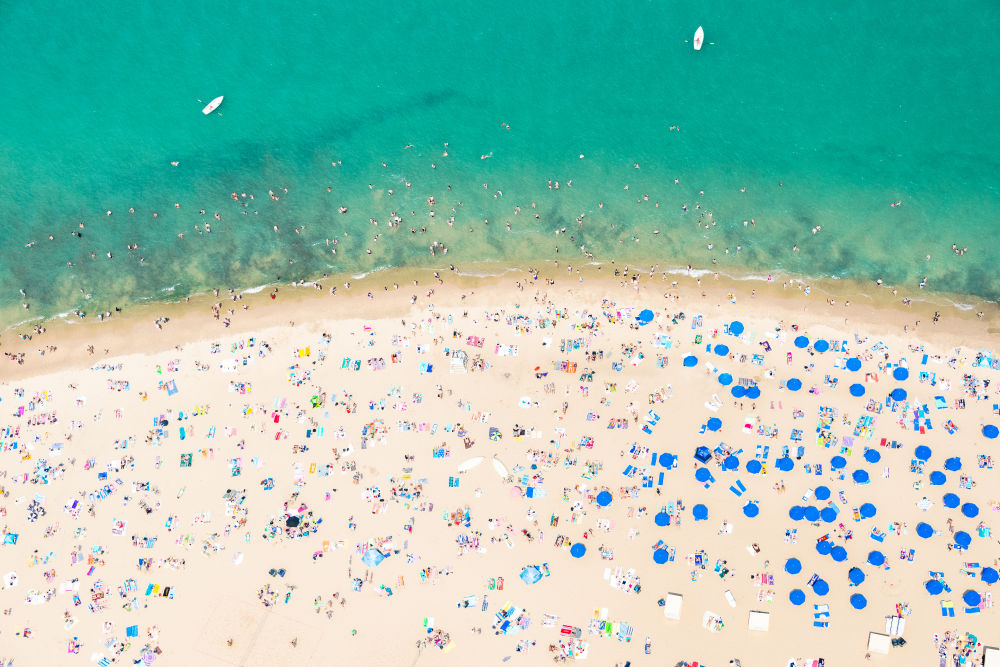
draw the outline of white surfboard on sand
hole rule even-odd
[[[492,461],[494,468],[498,475],[502,478],[506,478],[509,476],[509,472],[506,466],[500,461],[494,457]]]
[[[693,42],[693,46],[694,50],[699,51],[701,50],[704,40],[704,32],[702,26],[699,26],[694,34]]]
[[[457,470],[460,472],[465,472],[474,468],[483,462],[484,458],[482,457],[474,457],[465,461],[458,465]]]

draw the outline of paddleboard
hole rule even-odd
[[[210,114],[218,108],[221,104],[225,96],[219,96],[211,101],[208,105],[203,108],[203,114],[207,115]]]
[[[693,47],[695,51],[700,51],[702,47],[704,38],[704,32],[702,26],[699,26],[694,34],[693,43]],[[221,101],[221,98],[218,99]]]

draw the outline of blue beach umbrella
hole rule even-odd
[[[856,372],[860,370],[862,366],[861,360],[857,358],[849,358],[846,363],[846,367],[849,371]]]
[[[954,534],[955,543],[963,547],[967,548],[971,543],[972,539],[970,534],[964,531],[959,531]]]
[[[943,591],[943,584],[939,580],[935,579],[929,579],[925,584],[925,588],[930,595],[940,595]]]
[[[903,367],[896,367],[893,371],[893,375],[894,379],[901,382],[906,380],[909,374],[907,369]]]
[[[731,395],[736,398],[741,398],[745,396],[746,392],[745,388],[741,385],[736,385],[731,388]]]
[[[982,599],[980,593],[974,590],[970,589],[963,594],[963,600],[968,607],[975,607],[979,605]]]
[[[801,563],[798,559],[793,557],[788,559],[785,564],[784,568],[786,572],[793,575],[799,573],[801,570]]]
[[[361,558],[362,562],[370,567],[375,567],[381,563],[385,559],[385,555],[379,551],[374,549],[368,549]]]
[[[863,484],[869,481],[869,476],[867,471],[859,469],[852,473],[852,478],[855,482],[859,484]]]
[[[747,503],[743,508],[744,515],[751,518],[756,517],[759,513],[759,506],[755,503]]]
[[[716,417],[711,417],[707,422],[707,426],[708,430],[713,431],[717,431],[722,428],[722,423],[721,419]]]
[[[982,430],[983,436],[989,439],[993,439],[997,438],[1000,431],[997,426],[993,425],[985,425]]]
[[[835,562],[842,562],[847,559],[847,553],[846,549],[842,546],[837,546],[833,547],[831,551],[831,556]]]
[[[850,603],[852,607],[859,610],[864,609],[867,605],[867,601],[864,595],[859,594],[855,594],[850,597]]]
[[[869,554],[867,559],[868,563],[874,566],[878,567],[884,564],[885,560],[885,556],[881,552],[877,550],[872,550]]]
[[[798,521],[804,519],[804,508],[800,506],[796,505],[789,508],[789,517],[793,520]]]
[[[831,523],[835,521],[837,517],[837,511],[831,507],[826,507],[821,510],[820,515],[822,520],[827,523]]]
[[[946,483],[947,479],[946,475],[940,471],[932,471],[929,477],[930,483],[933,485],[942,485]]]
[[[654,521],[657,526],[664,527],[669,525],[670,519],[669,515],[665,512],[659,512],[654,516]]]
[[[828,341],[821,339],[814,342],[814,350],[820,353],[824,353],[830,348]]]
[[[981,579],[984,583],[988,584],[992,584],[997,582],[1000,575],[996,569],[989,567],[984,567],[981,573]]]
[[[695,473],[695,477],[697,481],[702,482],[707,482],[711,477],[711,472],[706,468],[702,467],[697,469]]]
[[[815,522],[819,520],[820,516],[820,510],[814,506],[806,506],[804,513],[805,519],[811,522]]]
[[[786,386],[790,391],[796,391],[800,390],[802,386],[802,382],[796,378],[792,378],[787,381]]]
[[[729,327],[729,331],[731,335],[738,336],[742,334],[744,330],[744,326],[742,322],[738,321],[732,321]]]
[[[663,564],[669,561],[669,556],[668,552],[664,549],[656,549],[653,555],[653,559],[656,564]]]
[[[849,390],[851,395],[855,397],[860,397],[864,395],[866,391],[865,387],[861,384],[855,383],[850,386]]]
[[[821,555],[829,555],[833,549],[833,545],[828,540],[818,541],[816,547],[816,551]]]
[[[637,320],[643,323],[647,323],[651,322],[654,318],[654,314],[652,310],[648,309],[642,310],[637,318]]]
[[[607,491],[602,491],[597,495],[596,500],[598,505],[604,507],[609,505],[612,501],[612,494]]]
[[[694,455],[695,459],[703,463],[706,463],[712,459],[712,452],[708,447],[704,446],[700,446],[696,448]],[[705,481],[704,479],[699,481]]]
[[[822,579],[818,579],[813,585],[813,592],[820,596],[826,596],[829,592],[829,584]]]
[[[831,458],[831,466],[834,470],[843,469],[846,465],[846,460],[843,456],[837,455]]]
[[[792,604],[796,606],[802,605],[805,601],[806,597],[805,593],[799,589],[793,589],[789,595],[789,599]]]
[[[802,349],[807,347],[809,343],[809,339],[805,336],[799,336],[794,339],[794,345],[798,348]]]
[[[718,376],[718,380],[721,385],[726,386],[732,384],[733,378],[731,374],[727,373],[723,373]]]
[[[932,455],[932,450],[928,446],[922,445],[915,448],[914,457],[923,461],[927,461]]]
[[[864,456],[866,461],[870,463],[878,463],[881,458],[881,454],[877,450],[873,449],[866,449]]]
[[[897,388],[892,391],[890,395],[893,400],[898,402],[906,399],[907,393],[903,388]]]
[[[755,385],[749,388],[746,393],[746,397],[752,399],[756,399],[760,397],[761,393],[759,387]]]
[[[694,515],[695,520],[707,520],[708,516],[708,509],[706,505],[702,504],[696,504],[692,509],[693,517]]]
[[[933,534],[934,530],[930,525],[924,522],[920,522],[916,527],[916,531],[919,537],[926,539],[930,538]]]
[[[582,543],[576,543],[571,546],[570,552],[571,556],[575,558],[580,558],[584,556],[586,552],[586,546]]]
[[[869,518],[874,517],[877,513],[877,509],[875,505],[871,503],[865,503],[860,506],[859,511],[862,518]]]
[[[683,366],[688,367],[692,367],[696,365],[698,361],[696,356],[692,355],[689,355],[683,358]]]
[[[948,493],[943,496],[943,502],[946,507],[951,508],[955,508],[959,506],[960,502],[960,497],[953,493]]]
[[[945,466],[946,470],[953,471],[961,471],[962,465],[960,457],[950,457],[945,462]]]
[[[866,578],[864,572],[859,568],[855,567],[850,569],[848,574],[850,583],[857,585],[861,584]]]
[[[762,466],[759,461],[754,459],[747,462],[746,467],[747,472],[751,474],[758,474],[762,471]]]
[[[792,459],[788,457],[781,457],[776,462],[776,467],[780,470],[786,472],[791,471],[794,467],[794,463]]]
[[[668,453],[664,453],[659,456],[659,463],[661,467],[668,468],[673,468],[676,463],[676,457],[672,454]]]
[[[829,488],[825,485],[821,485],[815,489],[814,494],[817,500],[826,500],[830,498],[831,492]]]
[[[530,585],[537,583],[542,577],[541,571],[535,566],[528,566],[523,569],[520,574],[520,578],[525,584]]]
[[[729,351],[729,347],[723,344],[719,344],[714,347],[713,350],[717,356],[724,356],[728,355]]]
[[[972,518],[976,517],[979,513],[979,509],[977,505],[971,502],[967,502],[962,505],[961,510],[962,514],[968,518]]]
[[[723,465],[725,469],[730,470],[734,470],[738,469],[739,465],[739,460],[736,456],[730,455],[724,461]]]

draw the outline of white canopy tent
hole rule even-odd
[[[871,632],[869,633],[868,648],[869,652],[881,654],[888,654],[891,646],[891,639],[889,635],[881,633]]]
[[[668,593],[666,597],[666,603],[664,609],[664,614],[667,619],[680,620],[683,601],[683,596],[679,594]]]
[[[769,612],[753,611],[749,611],[748,626],[750,630],[765,632],[769,630],[769,620],[770,616]]]

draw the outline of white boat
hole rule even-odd
[[[221,104],[225,96],[219,96],[211,101],[208,105],[203,108],[203,114],[207,115],[210,114],[218,108]]]
[[[459,464],[457,468],[459,472],[466,472],[474,468],[480,464],[485,459],[482,457],[473,457]]]
[[[493,466],[498,475],[502,478],[507,478],[510,474],[506,466],[500,461],[494,457],[492,460]]]
[[[704,38],[704,32],[702,26],[699,26],[694,34],[693,43],[693,48],[697,51],[701,50],[703,44]],[[221,101],[221,98],[218,99]]]

